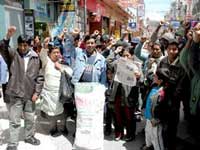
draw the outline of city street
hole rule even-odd
[[[75,128],[74,120],[68,119],[67,123],[69,131],[69,133],[67,137],[61,136],[55,138],[48,135],[49,127],[49,125],[48,120],[46,120],[40,116],[39,116],[37,120],[36,131],[36,137],[41,140],[41,145],[37,146],[33,146],[29,144],[24,143],[23,138],[23,128],[21,129],[21,133],[19,146],[18,150],[41,150],[45,149],[52,150],[72,150],[73,148],[73,141],[74,139],[72,135],[73,135]],[[114,133],[110,136],[106,137],[104,137],[104,150],[140,150],[140,148],[144,143],[144,133],[143,135],[142,130],[144,127],[144,121],[143,121],[137,124],[137,131],[136,140],[128,143],[122,140],[120,141],[114,141]],[[1,97],[0,102],[0,150],[5,150],[8,137],[8,117],[7,110],[5,105]],[[182,120],[179,125],[179,129],[178,136],[179,137],[178,150],[187,150],[187,146],[191,144],[191,140],[187,133],[185,128],[186,124],[183,120],[183,116],[181,116],[181,120]],[[23,119],[22,122],[22,127],[23,125]],[[197,150],[195,149],[190,149],[193,150]]]
[[[22,134],[23,132],[23,127],[21,131],[20,141],[18,149],[21,150],[41,150],[45,149],[50,150],[71,150],[73,146],[73,141],[74,139],[72,135],[73,135],[75,127],[74,120],[73,122],[70,118],[68,121],[69,134],[67,137],[61,136],[56,138],[52,137],[47,134],[49,130],[49,125],[47,120],[43,119],[40,117],[38,117],[37,125],[36,130],[36,137],[41,140],[41,145],[37,146],[33,146],[29,144],[24,143]],[[144,144],[144,137],[141,132],[144,126],[144,122],[138,124],[138,126],[136,140],[131,142],[126,143],[125,141],[114,141],[114,135],[108,136],[110,137],[105,137],[104,142],[104,150],[130,150],[134,149],[135,150],[139,150],[142,144]],[[6,142],[8,138],[8,125],[9,127],[7,116],[7,111],[4,103],[1,102],[3,101],[1,98],[0,103],[0,134],[1,142],[0,146],[0,150],[5,150],[6,148]],[[22,126],[23,124],[23,119],[22,121]]]

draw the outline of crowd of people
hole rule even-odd
[[[80,30],[75,28],[73,32],[69,33],[64,30],[57,36],[53,38],[47,36],[42,42],[38,36],[33,40],[21,34],[17,40],[17,48],[10,48],[9,43],[10,40],[17,30],[15,26],[10,26],[4,39],[0,40],[0,84],[2,84],[4,103],[5,101],[9,114],[9,135],[7,150],[16,150],[19,142],[19,135],[21,124],[20,120],[22,115],[25,121],[25,142],[34,145],[40,145],[40,140],[35,137],[35,129],[36,101],[40,99],[41,111],[41,115],[49,120],[51,128],[49,134],[54,137],[61,135],[67,136],[68,130],[65,119],[69,116],[76,119],[76,104],[74,96],[69,102],[63,104],[60,100],[60,93],[61,76],[63,72],[68,74],[74,87],[78,83],[98,83],[106,86],[105,97],[104,122],[104,136],[110,136],[114,130],[115,140],[118,141],[124,139],[127,143],[137,139],[136,134],[136,122],[141,121],[141,114],[144,114],[146,123],[145,128],[145,144],[140,148],[143,150],[176,150],[176,136],[178,128],[180,108],[181,101],[184,107],[184,119],[188,121],[190,134],[198,141],[200,138],[200,132],[199,128],[200,122],[200,38],[200,22],[193,29],[189,22],[183,22],[180,28],[175,30],[170,28],[161,32],[164,22],[161,21],[152,36],[148,38],[143,36],[139,37],[123,36],[119,39],[105,34],[101,35],[96,29],[93,34],[80,37]],[[65,123],[61,129],[57,126],[59,120],[64,120]],[[125,62],[127,68],[122,68]],[[125,71],[128,69],[131,73]]]

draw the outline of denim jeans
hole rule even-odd
[[[17,146],[19,141],[20,130],[21,126],[21,120],[22,114],[24,117],[24,125],[25,135],[25,139],[27,139],[34,135],[35,131],[35,103],[30,100],[25,99],[17,97],[10,97],[8,98],[13,99],[9,101],[11,102],[6,104],[9,112],[9,131],[10,137],[8,143],[8,145],[13,146]]]

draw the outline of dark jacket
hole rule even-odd
[[[108,100],[110,103],[114,103],[117,95],[119,95],[119,89],[121,94],[121,96],[120,94],[122,100],[121,102],[122,106],[132,107],[136,108],[138,106],[139,88],[137,83],[137,85],[133,87],[119,83],[119,82],[114,81],[114,78],[112,84],[111,82],[111,86],[110,95]],[[106,60],[109,66],[114,68],[114,74],[116,73],[117,67],[117,59],[114,53],[111,53],[107,58],[107,60]],[[138,61],[137,57],[134,57],[134,60]],[[140,68],[140,72],[142,75],[142,71]]]
[[[18,50],[14,51],[9,51],[5,49],[3,52],[6,55],[4,56],[9,56],[9,58],[7,62],[11,62],[10,67],[8,63],[9,69],[9,80],[7,85],[6,88],[4,101],[7,102],[9,102],[10,98],[9,99],[10,96],[14,97],[18,97],[26,99],[31,99],[34,93],[36,93],[39,95],[42,89],[44,79],[42,73],[40,76],[40,71],[41,63],[39,58],[37,54],[32,50],[31,49],[29,53],[30,57],[27,68],[26,73],[25,70],[24,65],[24,61],[23,57],[19,54]]]
[[[10,67],[11,61],[11,57],[7,51],[10,51],[11,50],[9,46],[9,40],[6,40],[4,39],[0,41],[0,53],[8,66],[9,67]]]
[[[179,111],[180,103],[180,102],[183,98],[184,97],[184,93],[183,92],[185,87],[182,86],[183,84],[184,79],[186,74],[184,70],[179,61],[179,57],[171,64],[169,63],[168,58],[167,56],[163,58],[158,65],[157,69],[166,69],[167,72],[165,73],[168,75],[167,80],[165,78],[164,80],[166,88],[165,90],[166,94],[166,96],[167,104],[171,111]]]

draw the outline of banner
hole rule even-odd
[[[134,74],[135,72],[139,72],[139,70],[141,63],[137,62],[134,62],[130,60],[128,60],[124,58],[120,58],[117,63],[117,69],[114,79],[114,81],[116,81],[123,84],[130,86],[135,86],[137,81],[136,82],[136,78]]]
[[[104,139],[103,132],[103,116],[105,97],[105,86],[101,84],[97,83],[77,83],[75,86],[75,102],[77,110],[76,132],[74,147],[78,150],[83,150],[81,149],[88,150],[103,150],[103,143]]]

